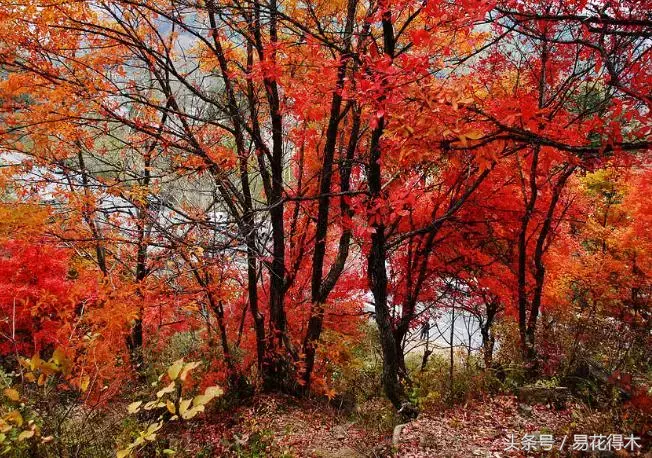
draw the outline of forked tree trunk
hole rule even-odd
[[[492,369],[493,365],[493,355],[495,344],[495,337],[492,329],[499,307],[499,303],[495,301],[486,302],[486,320],[480,322],[480,328],[482,339],[483,356],[485,371]]]
[[[344,265],[348,256],[352,231],[348,228],[344,228],[340,239],[337,256],[325,279],[323,275],[331,200],[330,196],[336,145],[341,115],[342,95],[348,63],[351,57],[351,43],[357,5],[358,0],[347,0],[347,17],[345,26],[344,51],[340,57],[335,89],[333,93],[320,174],[318,209],[312,267],[311,286],[311,313],[303,346],[304,359],[303,388],[306,393],[310,388],[311,378],[315,362],[316,346],[323,328],[325,302],[344,269]],[[342,194],[340,208],[343,216],[352,217],[352,211],[344,194],[349,191],[351,164],[357,145],[360,126],[360,112],[354,107],[352,124],[349,143],[340,168],[340,182]]]
[[[399,412],[408,417],[414,417],[418,412],[410,403],[399,379],[400,363],[388,302],[388,283],[386,263],[387,259],[385,225],[377,218],[372,225],[374,231],[371,237],[371,245],[367,260],[367,271],[369,286],[374,298],[376,324],[377,324],[383,357],[383,364],[382,381],[385,392],[388,398]],[[380,116],[371,136],[368,162],[366,165],[369,194],[373,200],[381,197],[382,189],[381,150],[380,140],[384,132],[385,124],[385,116]],[[384,53],[393,59],[394,55],[395,41],[391,13],[388,9],[382,16]],[[384,96],[378,101],[383,102]]]

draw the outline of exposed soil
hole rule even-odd
[[[403,458],[486,457],[495,458],[541,456],[557,457],[566,456],[589,456],[585,453],[572,452],[573,434],[581,432],[587,434],[602,432],[583,429],[599,427],[599,416],[592,425],[589,418],[582,419],[578,405],[569,404],[568,408],[560,410],[548,405],[523,405],[513,396],[499,396],[474,401],[437,412],[423,412],[416,421],[399,426],[392,431],[390,427],[382,430],[357,418],[356,414],[345,414],[321,402],[267,395],[258,397],[230,412],[208,414],[203,421],[196,422],[183,434],[188,445],[188,456],[211,457],[280,457],[353,458],[394,456]],[[538,437],[552,434],[553,440],[552,451],[523,450],[523,437]],[[624,451],[594,456],[652,456],[642,450],[634,454]],[[512,434],[514,443],[512,450],[506,450],[510,445]],[[565,435],[567,440],[560,451],[561,443]]]

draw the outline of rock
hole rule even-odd
[[[400,435],[404,427],[407,426],[407,423],[403,424],[400,424],[394,427],[393,434],[392,442],[394,446],[398,446],[400,439]]]
[[[401,406],[397,413],[404,419],[409,421],[410,420],[416,419],[419,413],[418,408],[409,401],[404,401]]]
[[[518,406],[518,411],[520,415],[524,417],[528,417],[528,418],[532,416],[532,407],[526,404],[520,403]]]
[[[346,437],[346,429],[342,426],[337,426],[333,428],[332,433],[333,437],[339,440],[344,440]]]

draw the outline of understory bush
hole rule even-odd
[[[411,374],[411,383],[409,387],[410,399],[423,410],[433,410],[468,400],[502,388],[501,384],[492,371],[486,371],[480,365],[477,356],[468,357],[459,354],[454,358],[453,379],[450,378],[450,362],[449,358],[439,354],[433,354],[424,370],[420,370],[420,360],[408,359],[407,364]]]

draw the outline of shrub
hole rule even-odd
[[[503,388],[491,371],[482,370],[476,356],[455,358],[452,382],[450,378],[450,359],[441,355],[432,355],[425,370],[421,371],[415,368],[420,367],[420,361],[412,360],[407,361],[408,368],[412,368],[411,385],[409,392],[411,400],[422,410],[438,409],[444,406],[466,401],[489,392]]]
[[[154,399],[147,401],[136,401],[130,404],[127,409],[129,414],[143,413],[145,425],[136,432],[134,440],[117,452],[117,458],[126,458],[139,449],[145,448],[156,440],[158,431],[170,422],[177,421],[187,421],[204,411],[206,405],[211,402],[214,398],[222,396],[223,390],[218,386],[207,387],[202,394],[191,395],[185,388],[185,383],[191,372],[199,366],[200,362],[185,362],[181,359],[174,362],[159,378],[159,382],[163,380],[170,380],[167,384],[157,391]],[[175,454],[173,450],[165,448],[163,454]],[[149,416],[148,413],[155,413]]]

